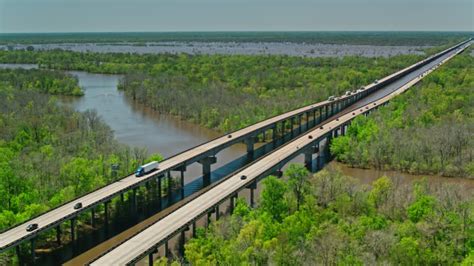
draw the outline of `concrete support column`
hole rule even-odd
[[[343,135],[344,137],[346,129],[346,125],[344,123],[341,127],[341,135]]]
[[[247,188],[251,189],[250,190],[250,207],[252,207],[252,209],[255,205],[254,194],[256,188],[257,182],[255,181],[251,183]]]
[[[235,203],[234,196],[231,196],[230,199],[230,207],[229,205],[230,209],[230,214],[233,214],[234,209],[235,205]]]
[[[272,141],[275,142],[277,138],[277,131],[276,133],[277,129],[277,125],[275,124],[272,128]]]
[[[161,211],[162,207],[162,183],[161,185],[162,181],[162,175],[157,177],[158,194],[158,200],[159,208]]]
[[[330,145],[332,138],[332,136],[330,135],[326,138],[327,142],[326,140],[325,153],[326,153],[325,156],[326,161],[329,161],[330,159]]]
[[[22,266],[23,264],[21,253],[20,245],[17,245],[15,248],[16,254],[18,261],[19,266]]]
[[[220,216],[220,214],[219,205],[216,205],[215,210],[215,215],[216,221],[219,220]]]
[[[95,207],[92,207],[91,210],[91,227],[94,228],[95,226]]]
[[[182,169],[180,172],[180,178],[181,194],[181,199],[184,199],[184,172]]]
[[[185,232],[184,230],[180,232],[180,237],[179,242],[180,240],[179,248],[179,252],[182,257],[184,257],[184,253],[185,237]]]
[[[319,153],[316,156],[315,161],[316,165],[315,167],[315,171],[319,171],[322,167],[321,166],[321,157]]]
[[[124,195],[122,192],[120,195],[121,203],[124,203]]]
[[[290,117],[290,126],[291,124],[290,129],[291,137],[293,137],[294,133],[293,134],[293,130],[295,127],[295,118],[294,115],[291,119]]]
[[[207,215],[207,220],[206,227],[210,227],[209,226],[211,222],[211,217],[212,213],[210,212],[208,212]]]
[[[138,188],[133,188],[132,191],[132,195],[131,206],[132,212],[135,212],[137,209],[137,194],[136,196]]]
[[[245,140],[245,141],[247,148],[247,154],[249,157],[253,157],[254,153],[254,150],[255,138],[252,136]]]
[[[153,253],[149,253],[148,256],[148,264],[149,266],[153,266]]]
[[[36,251],[35,253],[36,245],[36,237],[34,238],[32,238],[30,244],[31,244],[30,246],[31,250],[32,264],[34,265],[36,261]]]
[[[172,194],[172,188],[171,186],[172,182],[171,171],[168,171],[167,174],[167,191],[168,205],[170,205]]]
[[[166,258],[167,256],[167,259],[170,255],[168,244],[168,241],[166,241],[165,244],[165,248],[164,253]]]
[[[314,172],[313,163],[313,154],[317,153],[319,151],[319,147],[318,145],[314,145],[309,148],[308,148],[304,151],[305,159],[305,166],[310,172]]]
[[[105,225],[107,228],[109,218],[108,209],[109,201],[105,202],[104,203],[104,213]]]
[[[313,110],[313,115],[312,124],[313,128],[316,124],[316,114],[317,110],[315,110],[317,109]]]
[[[204,158],[198,161],[200,162],[198,163],[202,164],[203,168],[203,182],[204,186],[206,186],[210,185],[211,181],[211,165],[217,162],[217,160],[215,156],[212,156]]]
[[[192,237],[195,238],[196,236],[196,228],[197,230],[196,226],[196,222],[194,220],[192,227]]]
[[[328,105],[325,105],[324,109],[325,107],[325,112],[324,119],[325,121],[328,117],[328,109],[329,109]]]
[[[71,242],[74,242],[76,237],[75,232],[75,218],[73,218],[70,220],[70,224],[71,238]]]
[[[56,225],[56,241],[58,246],[62,245],[61,244],[61,230],[60,223],[57,227]]]
[[[311,121],[311,112],[306,112],[306,126],[305,130],[308,130],[309,129],[309,125],[311,124],[309,124]]]
[[[298,133],[301,134],[302,132],[302,119],[303,121],[302,117],[303,119],[302,115],[298,115]]]

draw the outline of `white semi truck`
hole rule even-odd
[[[135,173],[136,177],[140,177],[156,169],[158,169],[159,164],[157,161],[153,161],[138,167],[138,168]]]

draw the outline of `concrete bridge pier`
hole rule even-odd
[[[19,266],[22,266],[23,265],[22,261],[23,262],[22,258],[21,253],[20,245],[17,245],[15,248],[16,255],[18,259],[18,262]]]
[[[106,229],[108,225],[109,216],[109,212],[108,214],[109,211],[108,208],[110,201],[106,201],[105,203],[104,201],[104,216],[105,222],[104,220],[105,226]]]
[[[291,124],[290,129],[291,131],[290,132],[292,139],[294,136],[294,129],[295,121],[295,117],[291,117],[290,122],[290,126]]]
[[[211,219],[212,211],[208,211],[210,212],[207,212],[207,216],[206,227],[209,227],[211,222]]]
[[[254,151],[255,137],[252,136],[245,140],[246,147],[247,149],[247,155],[248,159],[252,160],[254,157]]]
[[[184,247],[186,238],[185,237],[185,230],[183,230],[180,232],[179,245],[179,253],[181,257],[184,257]]]
[[[215,217],[216,221],[219,220],[220,216],[220,212],[219,205],[216,205],[214,210],[215,212]]]
[[[91,227],[94,228],[95,226],[95,207],[92,207],[91,210]]]
[[[35,237],[31,239],[30,244],[31,251],[32,265],[35,265],[36,259],[36,251],[35,253],[36,246],[36,237]]]
[[[195,238],[196,236],[196,228],[197,230],[196,226],[196,222],[194,221],[192,225],[192,237]]]
[[[275,123],[272,128],[272,141],[275,143],[277,139],[277,124]]]
[[[302,134],[300,133],[303,132],[303,115],[298,115],[298,134]]]
[[[199,160],[200,165],[201,164],[202,164],[203,170],[203,182],[204,186],[206,186],[210,185],[211,181],[211,165],[216,163],[217,162],[217,158],[214,156],[210,156]]]
[[[286,123],[286,122],[284,119],[281,123],[281,137],[284,139],[286,128],[285,129]]]
[[[131,206],[131,210],[133,214],[137,209],[137,193],[138,187],[137,189],[136,187],[132,189]]]
[[[165,257],[168,258],[170,257],[170,253],[168,243],[168,241],[165,242],[164,253]]]
[[[319,151],[319,146],[320,145],[316,144],[308,148],[304,151],[305,161],[305,167],[311,172],[315,172],[315,170],[313,166],[313,154],[318,153]]]
[[[160,178],[164,175],[161,175],[157,177],[157,191],[158,189],[157,193],[159,209],[161,210],[162,208],[162,178]]]
[[[158,248],[156,248],[156,249],[149,253],[148,256],[148,264],[149,266],[153,266],[154,262],[153,257],[154,254],[158,253]]]
[[[169,206],[172,196],[172,180],[171,171],[168,171],[167,174],[167,192],[168,204]]]
[[[61,226],[59,223],[57,227],[56,225],[56,242],[59,247],[61,244]]]
[[[73,218],[70,221],[70,225],[71,241],[72,243],[75,242],[75,236],[76,238],[75,231],[75,220],[77,219]]]
[[[253,207],[255,206],[254,195],[255,190],[257,186],[257,181],[252,182],[247,188],[250,189],[250,207],[254,208]]]
[[[181,166],[175,169],[180,172],[180,185],[181,199],[184,199],[184,173],[186,170],[186,165],[182,165],[184,166]]]
[[[230,210],[230,214],[234,214],[233,213],[235,206],[235,201],[238,197],[238,192],[235,193],[235,194],[230,197],[230,207],[229,205]]]

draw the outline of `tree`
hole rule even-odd
[[[263,181],[264,187],[261,198],[261,207],[263,211],[268,213],[273,219],[280,222],[286,215],[288,211],[288,207],[284,197],[287,190],[287,185],[281,180],[273,176],[269,176]]]
[[[299,164],[291,164],[285,171],[284,175],[288,177],[288,187],[293,193],[296,199],[297,205],[297,210],[300,210],[300,205],[304,199],[305,193],[309,187],[309,183],[308,179],[309,175],[309,171],[303,166]]]

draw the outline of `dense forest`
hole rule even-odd
[[[133,171],[136,166],[145,160],[146,150],[128,148],[114,141],[112,130],[101,119],[95,111],[77,112],[68,107],[58,104],[56,98],[45,93],[74,94],[78,87],[77,81],[68,75],[41,70],[1,70],[0,95],[0,231],[16,224],[112,181]],[[113,172],[111,168],[111,164],[117,164],[119,169]]]
[[[474,58],[471,54],[471,48],[430,74],[406,93],[395,98],[388,106],[380,108],[377,112],[367,117],[358,117],[349,128],[346,136],[335,139],[330,149],[337,159],[356,167],[374,167],[380,169],[392,169],[415,173],[426,173],[439,174],[447,176],[463,176],[474,177]]]
[[[77,96],[81,96],[84,94],[81,88],[79,87],[77,78],[63,72],[47,70],[31,69],[27,70],[21,69],[0,69],[0,83],[2,83],[3,88],[10,86],[15,89],[24,91],[27,90],[33,90],[37,92],[52,94]]]
[[[373,59],[358,57],[330,58],[306,58],[279,56],[189,56],[181,55],[154,65],[147,73],[126,74],[118,88],[125,90],[126,94],[134,100],[161,112],[173,114],[210,128],[226,132],[241,128],[286,111],[326,99],[331,95],[342,95],[345,91],[355,89],[376,79],[393,72],[419,60],[421,56],[399,56],[388,59],[381,58]]]
[[[268,177],[263,181],[264,187],[260,197],[259,206],[253,210],[240,198],[232,215],[213,222],[207,230],[201,228],[197,237],[190,240],[185,246],[185,260],[192,265],[242,265],[242,261],[247,265],[426,265],[471,265],[474,261],[474,192],[459,185],[447,184],[431,184],[425,180],[412,183],[401,182],[401,180],[382,177],[375,181],[369,186],[360,184],[355,179],[343,175],[335,169],[325,169],[312,177],[303,166],[294,164],[285,171],[283,179]],[[155,264],[164,263],[165,258]]]
[[[467,38],[473,34],[469,32],[383,32],[372,31],[364,32],[360,31],[354,32],[331,31],[317,32],[310,32],[306,31],[296,32],[279,32],[275,31],[273,32],[146,32],[82,33],[20,33],[0,34],[0,44],[22,43],[26,44],[59,43],[133,43],[137,45],[145,45],[146,42],[190,42],[194,41],[203,42],[286,42],[309,43],[340,44],[387,45],[440,45],[449,42],[454,43]]]

